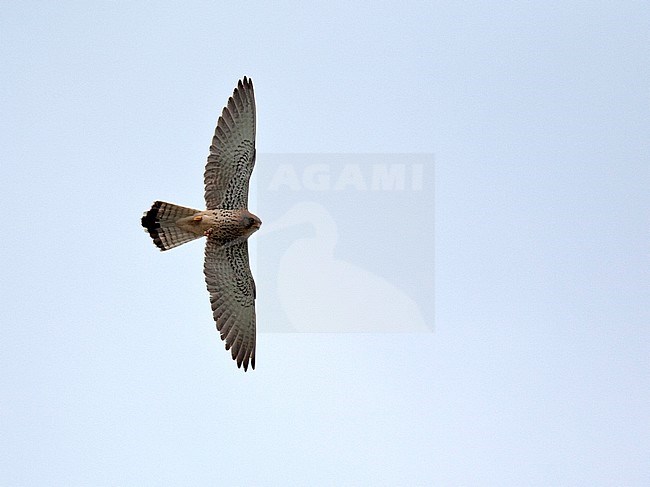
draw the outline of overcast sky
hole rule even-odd
[[[649,247],[650,14],[644,2],[528,3],[304,2],[3,2],[0,11],[0,148],[0,206],[3,210],[0,316],[0,484],[9,486],[276,485],[623,485],[650,486],[650,366]],[[217,117],[240,76],[253,77],[257,102],[257,166],[251,191],[251,209],[264,220],[263,231],[252,237],[252,257],[259,298],[256,371],[237,370],[214,329],[202,272],[203,244],[197,241],[161,254],[139,226],[139,217],[157,199],[203,208],[203,166]]]

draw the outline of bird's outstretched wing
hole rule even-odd
[[[250,270],[247,241],[236,242],[223,245],[217,240],[208,237],[205,253],[204,272],[216,326],[225,342],[226,350],[231,349],[232,358],[237,361],[238,368],[242,366],[247,370],[250,360],[251,367],[255,368],[256,325],[255,320],[255,284]]]
[[[247,208],[249,180],[255,163],[255,134],[256,112],[252,79],[245,77],[238,84],[219,118],[211,146],[204,174],[206,209],[232,209]]]

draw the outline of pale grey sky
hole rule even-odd
[[[650,14],[644,2],[568,3],[349,2],[264,4],[253,2],[3,2],[0,11],[0,121],[0,206],[5,210],[0,292],[0,484],[9,486],[276,485],[547,485],[642,486],[650,482],[650,362],[648,228],[650,96]],[[202,274],[202,244],[195,242],[161,255],[138,225],[141,214],[156,198],[201,208],[203,167],[215,122],[236,81],[245,74],[254,78],[258,108],[258,155],[253,210],[276,231],[253,237],[259,299],[257,369],[245,374],[234,366],[214,329]],[[428,333],[387,333],[384,327],[362,333],[307,333],[319,327],[362,327],[357,312],[382,310],[388,316],[401,308],[407,328],[427,327]],[[426,159],[421,185],[373,192],[373,171],[417,170],[418,156]],[[270,184],[280,164],[289,164],[301,182],[297,190]],[[307,168],[332,179],[320,189],[304,179]],[[304,257],[330,251],[305,269]],[[308,291],[326,288],[317,306]],[[304,222],[305,207],[319,216]],[[347,187],[336,187],[343,171]]]

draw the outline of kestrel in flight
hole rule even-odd
[[[204,175],[206,210],[202,211],[156,200],[140,221],[160,250],[164,251],[203,236],[207,237],[205,252],[204,271],[215,322],[226,349],[231,351],[232,358],[246,371],[250,362],[251,368],[255,368],[256,325],[255,308],[256,289],[249,265],[248,237],[260,228],[261,220],[247,210],[249,181],[255,162],[255,136],[256,112],[252,79],[245,77],[238,84],[219,118],[210,149]]]

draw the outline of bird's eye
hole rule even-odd
[[[244,224],[246,228],[250,228],[254,223],[254,219],[253,219],[249,217],[245,217],[244,220]]]

